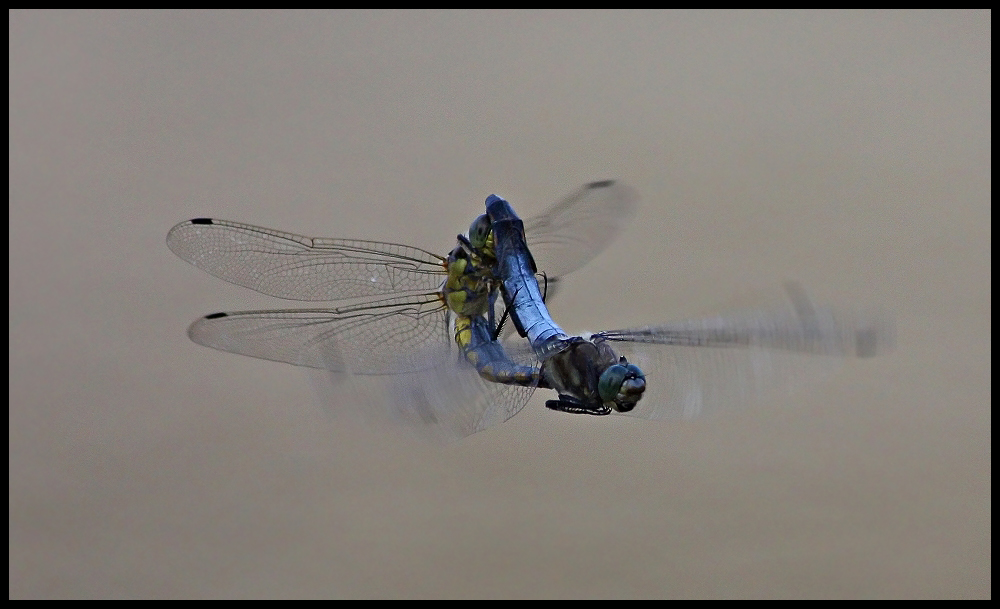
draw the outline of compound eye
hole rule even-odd
[[[470,226],[469,233],[469,242],[477,249],[484,247],[491,230],[491,223],[488,215],[482,214],[476,218]]]
[[[618,394],[622,385],[629,373],[626,366],[619,364],[615,364],[606,369],[601,375],[598,382],[598,393],[603,402],[613,402]]]
[[[645,380],[645,376],[641,369],[637,366],[632,364],[628,364],[625,366],[628,373],[629,378]]]

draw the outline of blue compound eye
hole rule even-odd
[[[645,391],[645,377],[641,369],[621,358],[620,363],[611,366],[603,372],[598,381],[598,393],[603,402],[619,412],[628,412],[633,410]]]
[[[603,402],[613,402],[618,394],[624,381],[630,372],[626,366],[620,364],[616,364],[611,366],[602,373],[598,382],[598,393]]]
[[[641,369],[637,365],[629,364],[625,366],[630,378],[633,378],[645,380],[645,376]]]

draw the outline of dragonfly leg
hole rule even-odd
[[[612,408],[602,404],[595,407],[586,405],[573,397],[561,394],[558,400],[550,400],[546,401],[545,405],[548,409],[575,414],[586,414],[600,416],[611,414]]]

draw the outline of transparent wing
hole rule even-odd
[[[734,314],[636,329],[605,332],[597,335],[619,343],[617,350],[642,369],[648,378],[646,394],[631,415],[651,419],[679,417],[691,418],[760,401],[786,393],[835,369],[847,358],[872,356],[889,351],[894,345],[894,327],[890,317],[882,313],[862,313],[817,307],[808,300],[797,285],[791,283],[787,288],[787,306],[767,309],[754,309]]]
[[[540,271],[555,279],[582,267],[609,245],[633,214],[638,198],[634,191],[621,183],[611,180],[590,183],[571,194],[541,214],[524,221],[526,241]]]
[[[488,382],[482,379],[473,367],[453,350],[447,354],[441,346],[433,346],[423,351],[422,357],[441,362],[438,366],[391,378],[386,388],[384,404],[391,419],[404,424],[438,441],[449,441],[468,436],[508,420],[524,408],[535,390],[534,386],[507,385]],[[521,348],[513,344],[507,351],[513,361],[538,367],[537,360],[524,341],[520,341]]]
[[[314,301],[334,301],[382,295],[418,293],[439,288],[445,272],[443,257],[421,249],[399,244],[360,240],[314,238],[226,220],[199,218],[180,223],[170,230],[167,237],[168,247],[184,260],[223,280],[269,295],[291,300]],[[570,195],[545,212],[525,222],[526,239],[541,270],[555,278],[582,267],[607,246],[632,214],[636,199],[632,190],[614,181],[593,182]]]
[[[449,346],[451,342],[447,320],[447,312],[437,294],[427,294],[422,296],[393,298],[331,309],[253,311],[211,314],[196,321],[188,328],[189,337],[196,343],[224,351],[264,359],[332,371],[371,375],[406,373],[432,366],[437,362],[422,360],[417,354],[428,347]]]
[[[438,289],[444,277],[444,258],[429,252],[404,245],[358,240],[312,238],[230,221],[203,218],[183,222],[172,228],[167,235],[167,245],[179,257],[221,279],[269,295],[291,300],[314,301],[333,301],[383,295],[420,293]]]
[[[461,438],[507,420],[523,408],[535,387],[495,384],[484,381],[460,355],[454,341],[448,312],[436,293],[417,297],[398,297],[331,309],[282,310],[217,313],[200,318],[187,331],[194,342],[223,351],[328,371],[338,376],[336,385],[342,388],[343,372],[366,377],[358,397],[395,422],[419,429],[422,433],[442,439]],[[513,343],[510,351],[519,363],[535,363],[531,350]],[[386,380],[371,379],[384,374]]]

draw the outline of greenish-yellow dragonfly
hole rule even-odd
[[[558,391],[558,399],[545,402],[550,409],[583,414],[621,413],[645,418],[690,417],[751,401],[774,385],[794,385],[796,365],[806,361],[826,364],[848,357],[873,355],[892,346],[892,322],[886,317],[815,306],[796,283],[787,284],[778,303],[726,315],[630,329],[569,336],[552,319],[536,277],[542,269],[549,285],[586,263],[610,241],[633,209],[635,197],[629,189],[613,182],[595,182],[582,188],[536,218],[522,222],[504,198],[489,196],[486,209],[446,258],[409,246],[367,241],[309,238],[231,222],[203,219],[181,223],[168,234],[168,244],[180,257],[230,282],[287,299],[347,301],[335,308],[214,313],[193,323],[188,333],[195,342],[217,349],[314,368],[365,375],[385,375],[392,380],[384,399],[393,415],[451,436],[465,436],[506,420],[521,410],[536,387]],[[507,312],[521,339],[500,331]]]
[[[502,324],[490,230],[484,213],[473,222],[468,237],[459,234],[458,243],[446,257],[408,245],[366,240],[315,238],[225,220],[198,218],[178,224],[169,231],[166,244],[182,259],[228,282],[287,300],[335,302],[333,307],[213,313],[195,321],[187,332],[194,342],[220,350],[322,370],[372,376],[394,375],[391,401],[401,417],[444,427],[446,435],[466,435],[510,418],[524,406],[538,382],[539,363],[527,343],[509,340],[505,350],[499,341]],[[630,188],[613,180],[589,183],[525,223],[524,234],[542,271],[549,296],[561,278],[586,264],[609,244],[634,212],[636,196]]]

